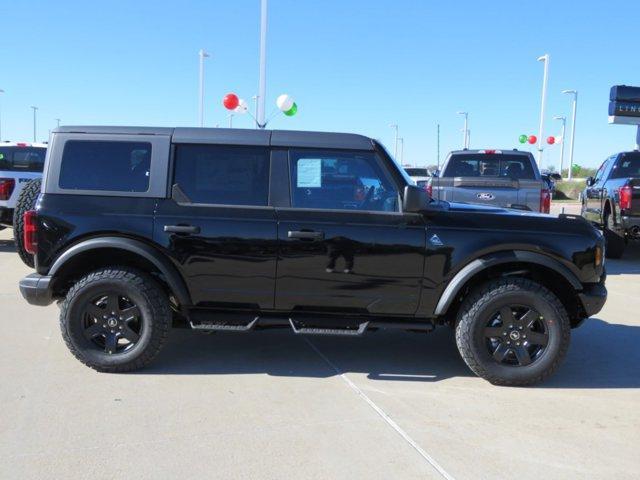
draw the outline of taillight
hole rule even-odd
[[[433,197],[433,188],[431,183],[425,183],[424,188],[427,193],[430,197]]]
[[[9,178],[0,178],[0,200],[8,200],[11,196],[15,187],[15,179]]]
[[[540,193],[540,212],[543,213],[548,213],[550,212],[551,200],[551,195],[549,190],[547,189],[542,189]]]
[[[33,210],[29,210],[23,214],[23,224],[24,222],[23,235],[24,249],[30,254],[35,255],[37,251],[37,213]]]
[[[628,185],[619,188],[619,201],[621,209],[631,209],[633,193],[632,187]]]

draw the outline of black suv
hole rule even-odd
[[[542,380],[558,367],[569,345],[570,329],[601,309],[606,298],[602,235],[580,216],[551,217],[514,210],[434,201],[412,182],[375,139],[349,134],[257,130],[111,127],[63,127],[52,132],[42,188],[35,210],[25,213],[25,247],[35,254],[36,271],[19,282],[22,294],[31,304],[44,305],[60,301],[62,334],[73,355],[88,366],[106,372],[127,372],[147,365],[163,346],[172,325],[200,330],[245,332],[270,327],[288,327],[296,334],[359,336],[370,331],[395,328],[426,333],[441,325],[454,326],[459,350],[470,369],[495,384],[522,385]]]

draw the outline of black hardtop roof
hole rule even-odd
[[[53,133],[121,134],[140,135],[159,135],[172,136],[172,143],[196,143],[267,146],[325,148],[368,150],[374,150],[374,141],[370,138],[359,134],[304,131],[241,129],[215,128],[155,127],[100,126],[62,126],[52,130]]]

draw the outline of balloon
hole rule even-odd
[[[558,144],[562,143],[562,136],[556,136],[555,139],[555,143]]]
[[[530,135],[527,140],[529,144],[535,144],[537,141],[537,137],[534,135]]]
[[[526,134],[525,136],[524,134],[519,136],[519,143],[523,144],[526,143],[528,138]]]
[[[245,100],[244,99],[240,99],[238,103],[238,106],[233,111],[239,114],[246,114],[248,111],[248,106]]]
[[[296,115],[298,108],[296,103],[294,102],[293,102],[292,106],[289,110],[282,112],[287,116],[291,117],[295,115]]]
[[[547,139],[547,143],[551,145],[553,145],[555,142],[555,137],[553,136],[549,136]]]
[[[223,97],[223,104],[225,108],[229,110],[233,110],[237,108],[239,104],[239,98],[233,93],[229,93]]]
[[[278,109],[284,112],[291,110],[294,104],[294,101],[292,97],[286,94],[283,94],[278,97],[276,102]]]

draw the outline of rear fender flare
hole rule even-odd
[[[448,284],[440,297],[434,313],[437,317],[445,314],[459,293],[470,279],[483,270],[496,265],[515,262],[522,263],[537,264],[551,269],[563,276],[577,291],[582,291],[582,284],[573,272],[556,260],[545,255],[534,252],[517,250],[508,252],[501,252],[473,260],[459,271]]]

